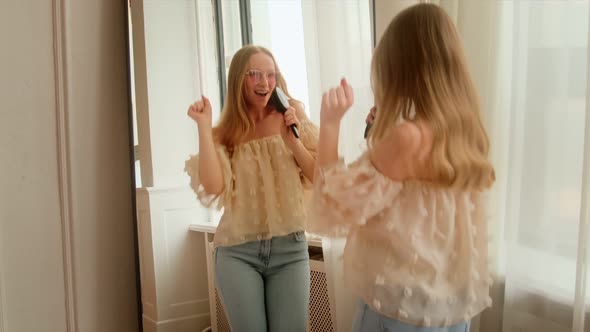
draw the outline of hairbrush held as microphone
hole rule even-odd
[[[285,113],[290,105],[288,101],[289,100],[287,96],[280,87],[276,87],[273,91],[270,98],[269,102],[273,104],[279,113]],[[297,126],[293,123],[290,127],[295,137],[299,139],[299,134]]]
[[[366,127],[364,133],[364,138],[366,139],[368,137],[369,131],[374,121],[374,116],[372,120],[373,121],[367,122]],[[375,111],[376,111],[376,107],[374,105],[369,112],[372,113]]]
[[[372,125],[373,124],[370,123],[366,124],[366,127],[364,133],[364,138],[366,139],[368,136],[369,131]]]

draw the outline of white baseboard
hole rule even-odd
[[[208,314],[189,316],[175,319],[160,321],[157,322],[153,320],[145,315],[143,315],[143,332],[199,332],[210,326],[210,315]]]

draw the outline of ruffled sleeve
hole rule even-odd
[[[218,195],[207,193],[201,183],[199,176],[199,155],[191,155],[189,159],[185,161],[185,167],[184,171],[190,176],[190,186],[196,194],[199,201],[206,207],[214,207],[219,210],[231,201],[232,183],[232,170],[228,152],[224,146],[217,146],[217,153],[222,171],[222,175],[224,182],[224,190]]]
[[[342,161],[320,170],[314,185],[313,195],[309,208],[309,232],[323,236],[334,237],[346,237],[352,225],[365,225],[366,220],[378,214],[386,208],[392,205],[402,187],[402,183],[390,180],[376,170],[366,154],[348,167]]]
[[[305,147],[315,159],[317,157],[318,142],[319,132],[318,127],[312,122],[308,119],[301,121],[300,128],[300,137],[301,141]],[[302,171],[300,169],[300,174],[301,180],[305,189],[312,189],[312,184],[310,180],[305,177]]]

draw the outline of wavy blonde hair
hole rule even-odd
[[[219,122],[213,130],[214,140],[230,149],[242,142],[247,135],[254,129],[255,124],[252,119],[248,116],[247,104],[244,96],[246,73],[249,70],[248,65],[251,57],[256,54],[261,53],[268,55],[274,63],[276,75],[276,86],[280,87],[288,96],[292,105],[301,103],[289,96],[286,83],[280,72],[274,57],[270,51],[264,47],[252,45],[248,45],[243,47],[235,53],[230,64],[227,87],[227,93],[225,97],[224,107]]]
[[[373,127],[369,135],[369,148],[385,136],[386,132],[401,119],[410,121],[414,119],[423,121],[429,125],[433,134],[433,142],[430,158],[430,169],[433,173],[435,182],[444,186],[469,190],[482,190],[491,186],[495,179],[494,169],[488,159],[489,141],[480,117],[480,108],[477,94],[468,70],[459,35],[451,19],[440,7],[430,4],[418,4],[403,11],[396,16],[389,25],[374,52],[371,71],[371,79],[375,95],[377,114]]]

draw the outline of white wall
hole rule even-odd
[[[0,319],[0,332],[27,331],[137,331],[137,314],[133,238],[127,94],[124,3],[120,1],[69,0],[35,1],[3,0],[0,5],[0,38],[3,42],[0,60],[0,128],[3,171],[0,175]]]
[[[64,267],[62,248],[58,171],[55,80],[53,58],[51,2],[24,5],[18,1],[2,2],[0,37],[4,44],[0,65],[1,79],[0,94],[2,119],[0,123],[2,162],[0,208],[0,276],[1,314],[0,331],[33,331],[45,328],[50,331],[64,331],[66,324],[65,316]]]
[[[189,105],[204,93],[211,100],[214,110],[214,118],[218,117],[220,104],[217,77],[215,38],[212,17],[212,1],[176,0],[131,0],[134,52],[137,111],[139,135],[140,160],[142,171],[142,186],[147,187],[162,187],[188,185],[188,178],[184,173],[184,162],[190,153],[196,153],[198,146],[198,137],[195,123],[187,117],[186,113]]]

